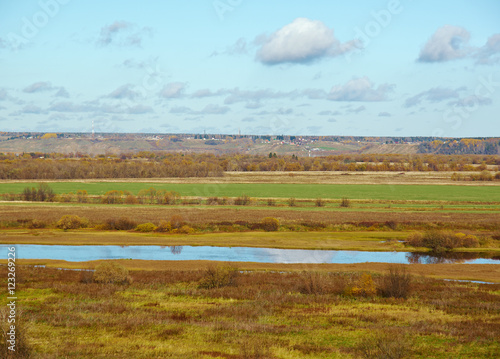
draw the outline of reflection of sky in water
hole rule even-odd
[[[312,250],[234,247],[184,246],[169,247],[165,246],[82,246],[16,245],[16,258],[33,259],[55,259],[71,261],[85,261],[105,259],[131,259],[154,260],[206,260],[274,263],[338,263],[342,264],[371,262],[394,263],[409,263],[409,255],[404,252],[372,252],[350,251]],[[461,260],[466,263],[478,263],[491,264],[500,262],[490,259],[480,259]],[[13,245],[0,245],[0,258],[7,258],[8,248]],[[421,263],[426,263],[423,257]]]

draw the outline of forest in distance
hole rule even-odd
[[[266,172],[281,171],[337,171],[370,172],[391,171],[396,172],[419,171],[454,171],[454,180],[477,180],[488,181],[500,179],[500,157],[493,155],[448,155],[426,154],[407,155],[393,154],[345,154],[317,157],[300,157],[296,155],[278,155],[272,152],[267,155],[229,154],[223,155],[188,153],[190,154],[161,152],[140,151],[136,153],[129,152],[118,155],[113,154],[92,156],[87,154],[78,153],[74,154],[42,153],[35,152],[19,154],[5,153],[0,155],[0,179],[9,180],[38,179],[145,178],[174,177],[178,178],[195,177],[221,177],[226,172],[238,171],[247,172],[262,171]],[[479,174],[464,176],[457,172],[472,172]]]

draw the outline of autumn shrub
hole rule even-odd
[[[178,229],[187,223],[185,221],[184,218],[180,215],[172,215],[170,219],[170,223],[173,229]]]
[[[345,198],[342,198],[340,203],[340,207],[346,208],[351,207],[351,203],[349,199],[344,197]]]
[[[296,201],[296,199],[292,197],[288,199],[288,203],[289,207],[293,207],[297,206]]]
[[[162,220],[159,224],[157,228],[156,227],[155,232],[167,233],[172,231],[172,226],[170,222]]]
[[[174,191],[169,191],[164,193],[161,200],[164,204],[171,205],[175,205],[179,199],[180,198],[180,194]]]
[[[345,288],[344,293],[345,295],[352,296],[371,297],[376,295],[377,291],[375,284],[371,275],[366,273],[363,273],[357,282],[352,285],[349,285]]]
[[[398,223],[396,221],[390,220],[392,221],[387,221],[385,222],[385,226],[393,230],[397,230],[399,227]]]
[[[406,243],[411,246],[416,247],[425,247],[437,252],[442,251],[449,250],[462,247],[466,248],[479,247],[479,241],[476,236],[459,233],[455,234],[449,231],[430,230],[424,233],[415,233],[409,237]]]
[[[331,294],[329,293],[339,294],[343,293],[346,286],[346,279],[342,276],[334,276],[330,274],[326,273],[317,272],[309,271],[303,271],[300,276],[300,280],[298,286],[298,291],[303,294]]]
[[[71,192],[66,194],[62,194],[58,197],[58,201],[64,203],[69,203],[73,201],[74,194]]]
[[[208,205],[226,205],[228,200],[226,197],[218,198],[220,197],[214,196],[216,197],[211,197],[207,198],[206,203]]]
[[[267,199],[267,205],[270,206],[276,206],[276,200],[269,198],[271,199]]]
[[[494,177],[496,181],[497,180],[500,180],[500,172],[497,172]]]
[[[124,202],[126,204],[139,204],[139,201],[135,195],[131,194],[130,194],[126,196]]]
[[[202,277],[198,285],[199,288],[204,289],[211,289],[224,287],[228,286],[232,286],[236,285],[237,279],[240,273],[237,268],[231,265],[220,265],[216,267],[214,266],[209,267],[203,272]]]
[[[49,225],[45,221],[37,219],[34,219],[28,223],[27,227],[30,229],[40,229],[45,228]]]
[[[56,195],[51,187],[46,183],[39,183],[38,189],[34,187],[25,187],[22,193],[22,198],[26,201],[43,201],[50,202],[54,201]]]
[[[157,226],[150,222],[146,222],[148,223],[139,224],[135,229],[135,231],[142,232],[152,232],[156,230],[157,228]]]
[[[271,217],[266,217],[262,219],[261,223],[261,227],[266,231],[276,231],[279,229],[280,223],[278,219]]]
[[[246,195],[243,195],[234,199],[234,205],[249,205],[251,201],[251,199],[250,197]]]
[[[383,277],[382,282],[380,289],[382,296],[387,297],[401,298],[406,299],[410,295],[412,278],[410,274],[406,269],[406,267],[400,266],[391,266],[389,269],[389,273]]]
[[[317,198],[315,201],[315,206],[318,207],[323,207],[325,205],[325,201],[322,199],[321,198]]]
[[[107,192],[101,197],[101,203],[108,204],[119,204],[123,203],[123,199],[122,197],[124,193],[123,192],[123,191],[112,190]]]
[[[191,234],[195,232],[195,230],[191,227],[187,225],[184,225],[179,228],[172,231],[175,233],[184,234]]]
[[[129,277],[129,273],[127,269],[121,265],[117,263],[113,262],[104,262],[96,266],[93,276],[93,281],[97,283],[114,284],[127,284],[131,283],[131,278]]]
[[[76,194],[77,198],[77,202],[80,203],[87,203],[88,201],[88,192],[85,190],[77,190]]]
[[[470,177],[472,181],[492,181],[494,177],[493,176],[490,171],[484,170],[477,174],[472,174]]]
[[[134,229],[138,226],[137,225],[136,221],[133,220],[126,217],[122,217],[118,219],[114,218],[110,218],[105,221],[104,228],[102,229],[113,230],[130,230]]]
[[[219,198],[217,197],[209,197],[208,199],[207,197],[206,204],[209,205],[219,205]]]
[[[56,223],[56,227],[65,230],[74,229],[78,229],[87,227],[89,223],[87,219],[86,218],[82,218],[76,215],[65,215],[61,217],[61,219]]]

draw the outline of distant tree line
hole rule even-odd
[[[59,179],[153,178],[172,177],[218,177],[229,171],[396,171],[400,172],[411,171],[470,171],[499,170],[500,156],[496,155],[448,155],[426,154],[409,155],[387,154],[349,154],[318,157],[301,157],[296,154],[282,155],[274,153],[267,155],[252,155],[232,154],[228,155],[167,153],[153,152],[140,152],[133,154],[109,155],[93,157],[79,153],[67,155],[52,153],[28,153],[18,156],[11,154],[0,154],[0,179]]]
[[[484,139],[474,139],[464,138],[466,139],[442,141],[444,140],[435,140],[428,142],[422,142],[419,146],[419,152],[421,153],[452,154],[477,154],[496,155],[500,154],[500,141],[498,138]]]

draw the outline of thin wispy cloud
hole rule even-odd
[[[327,97],[330,101],[364,101],[368,102],[381,101],[386,101],[390,93],[394,91],[395,85],[391,84],[384,84],[377,86],[374,85],[369,78],[365,76],[366,77],[356,78],[349,81],[343,85],[336,85],[332,87]]]

